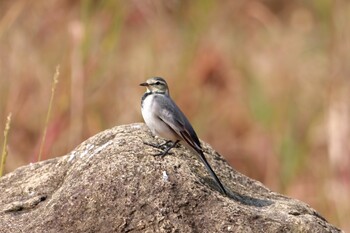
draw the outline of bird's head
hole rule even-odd
[[[169,95],[169,91],[168,86],[166,82],[163,78],[159,77],[149,78],[146,82],[140,84],[140,86],[144,86],[147,88],[147,92],[163,94]]]

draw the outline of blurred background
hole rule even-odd
[[[47,159],[66,154],[87,138],[103,130],[119,125],[142,121],[140,110],[140,98],[145,90],[137,85],[152,76],[162,76],[168,81],[172,96],[190,119],[200,138],[211,144],[237,171],[260,181],[272,190],[307,202],[329,221],[344,230],[350,231],[350,142],[350,2],[345,0],[285,0],[236,0],[228,1],[202,0],[198,1],[178,0],[82,1],[60,0],[31,1],[21,0],[1,0],[0,5],[0,131],[3,132],[8,114],[13,112],[8,144],[9,152],[4,172],[9,173],[18,167],[37,160],[51,93],[52,80],[58,64],[60,68],[42,159]]]

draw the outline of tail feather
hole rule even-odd
[[[227,193],[224,187],[219,179],[209,164],[205,156],[201,147],[200,142],[196,135],[195,134],[191,134],[187,131],[182,131],[184,132],[180,132],[180,134],[183,140],[185,140],[186,143],[198,153],[200,159],[203,163],[210,174],[212,176],[219,187],[221,191],[224,195],[227,195]],[[196,139],[194,142],[194,138]]]
[[[210,174],[212,176],[219,187],[222,193],[226,195],[227,195],[227,193],[223,185],[211,167],[208,162],[204,155],[203,151],[201,150],[196,150],[199,155],[200,160],[201,160]]]

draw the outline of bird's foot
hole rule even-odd
[[[155,148],[160,150],[162,151],[153,155],[154,156],[159,156],[163,157],[168,154],[172,154],[173,153],[169,153],[169,150],[173,147],[171,147],[172,145],[169,146],[168,144],[172,142],[170,141],[170,140],[163,143],[159,144],[155,144],[147,142],[144,142],[144,144]]]
[[[160,156],[158,157],[163,157],[167,155],[173,155],[173,153],[171,152],[167,152],[165,151],[167,150],[163,151],[159,153],[153,154],[153,156],[157,157]]]
[[[167,146],[164,150],[163,152],[153,155],[155,156],[159,156],[163,157],[167,155],[168,154],[173,154],[169,152],[170,150],[178,145],[179,141],[179,140],[175,141],[173,144],[169,145],[168,146],[169,142],[173,142],[172,141],[168,141],[164,144]]]
[[[158,149],[165,150],[168,148],[168,144],[172,141],[168,140],[170,141],[167,141],[163,143],[159,144],[155,144],[147,142],[144,142],[144,144]]]
[[[177,146],[179,141],[177,141],[173,143],[170,146],[169,144],[173,141],[169,140],[164,143],[160,144],[156,145],[158,144],[147,143],[149,142],[144,142],[144,144],[151,146],[158,149],[163,150],[162,152],[155,154],[153,155],[155,156],[159,156],[163,157],[168,154],[169,154],[169,155],[173,153],[168,152],[173,148]]]

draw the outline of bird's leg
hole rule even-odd
[[[170,150],[176,146],[180,141],[181,140],[178,140],[176,141],[171,145],[166,148],[162,153],[155,154],[155,156],[159,156],[163,157],[168,154]]]
[[[166,142],[160,144],[158,147],[159,148],[163,149],[163,147],[167,148],[167,145],[171,142],[173,142],[171,140],[167,140]]]
[[[172,140],[168,140],[165,142],[160,144],[156,144],[145,142],[143,143],[146,145],[151,146],[158,149],[162,149],[162,151],[165,147],[165,149],[168,147],[166,147],[171,141]]]

